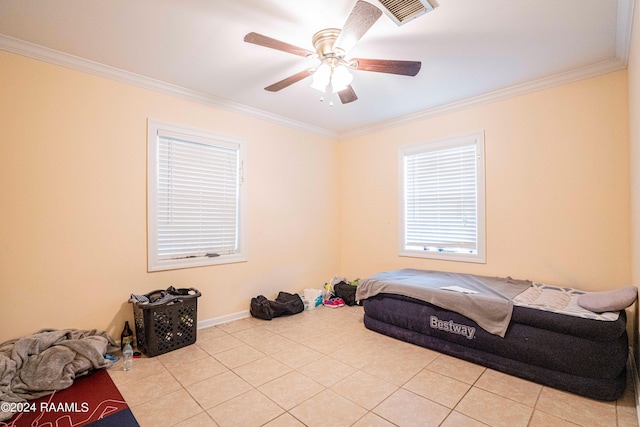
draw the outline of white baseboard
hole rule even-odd
[[[201,329],[210,327],[222,324],[241,319],[250,317],[250,313],[248,309],[240,312],[233,313],[226,315],[208,319],[203,320],[199,320],[197,324],[197,329]]]

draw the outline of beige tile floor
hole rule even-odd
[[[293,316],[266,321],[250,318],[199,330],[196,344],[157,357],[135,359],[133,371],[123,372],[119,361],[108,371],[142,427],[175,426],[263,426],[272,427],[317,426],[506,426],[510,427],[571,426],[638,426],[633,387],[629,384],[625,396],[616,402],[595,401],[529,382],[369,331],[363,325],[362,307],[318,308]]]

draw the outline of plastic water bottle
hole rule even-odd
[[[125,371],[129,371],[132,369],[133,363],[133,350],[130,344],[128,342],[124,347],[123,352],[122,350],[123,358],[123,370]]]

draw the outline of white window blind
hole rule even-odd
[[[423,145],[406,150],[402,152],[403,186],[402,214],[403,222],[401,252],[413,254],[419,252],[429,257],[456,259],[484,259],[484,193],[483,148],[478,142],[479,138],[476,136],[459,138]]]
[[[169,259],[234,253],[237,248],[237,230],[239,181],[238,153],[236,149],[186,141],[172,137],[160,136],[159,141],[158,186],[158,259]]]
[[[150,180],[149,191],[150,201],[149,216],[150,225],[149,270],[157,270],[237,261],[227,259],[241,253],[241,197],[242,165],[240,144],[197,134],[177,132],[164,126],[156,129],[153,138],[154,150],[150,150]]]

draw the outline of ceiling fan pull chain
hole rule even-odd
[[[329,107],[333,107],[334,103],[333,102],[333,94],[330,92],[328,92],[329,102]],[[324,101],[324,96],[321,96],[319,100],[322,104]]]

